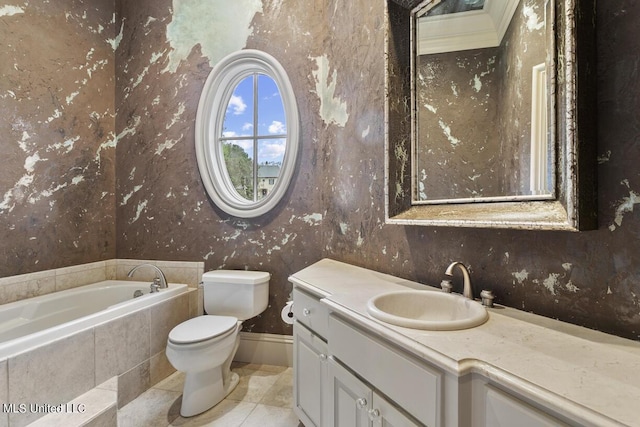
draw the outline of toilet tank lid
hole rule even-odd
[[[205,272],[202,277],[202,281],[205,283],[217,284],[215,283],[240,284],[258,284],[270,280],[270,273],[259,271],[235,270],[212,270],[214,271]]]

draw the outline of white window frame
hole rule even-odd
[[[260,50],[244,49],[230,54],[217,63],[206,80],[200,99],[196,117],[195,140],[197,163],[206,191],[215,204],[226,213],[241,218],[251,218],[260,216],[268,212],[278,204],[285,194],[294,173],[299,144],[299,136],[300,128],[298,110],[292,86],[285,70],[275,58]],[[257,73],[267,75],[275,81],[280,92],[284,108],[287,130],[286,149],[278,179],[271,192],[265,197],[256,201],[248,200],[239,195],[233,186],[226,168],[222,146],[222,131],[228,103],[235,88],[243,78]]]

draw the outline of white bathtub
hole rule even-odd
[[[14,302],[0,306],[0,360],[52,341],[92,327],[188,291],[188,286],[184,284],[169,284],[169,288],[150,294],[150,282],[108,280],[101,282]],[[134,291],[142,291],[142,296],[134,298]]]

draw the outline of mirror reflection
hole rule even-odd
[[[286,149],[287,127],[284,105],[276,82],[269,76],[259,73],[253,73],[241,78],[229,96],[219,141],[223,144],[223,153],[226,170],[232,189],[238,197],[248,201],[256,201],[268,196],[275,186],[279,177]]]
[[[414,9],[413,22],[415,30],[413,71],[415,104],[413,127],[412,204],[450,203],[551,199],[555,197],[555,144],[550,97],[552,78],[546,71],[553,51],[553,3],[546,0],[435,0],[422,3],[422,7]]]

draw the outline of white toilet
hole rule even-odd
[[[190,319],[174,327],[169,334],[166,352],[167,358],[176,369],[186,373],[180,414],[185,417],[194,416],[209,409],[218,403],[234,389],[239,380],[238,374],[231,372],[230,367],[239,343],[239,333],[242,321],[258,315],[266,309],[268,300],[270,274],[266,272],[235,270],[217,270],[204,273],[202,278],[205,315]]]

